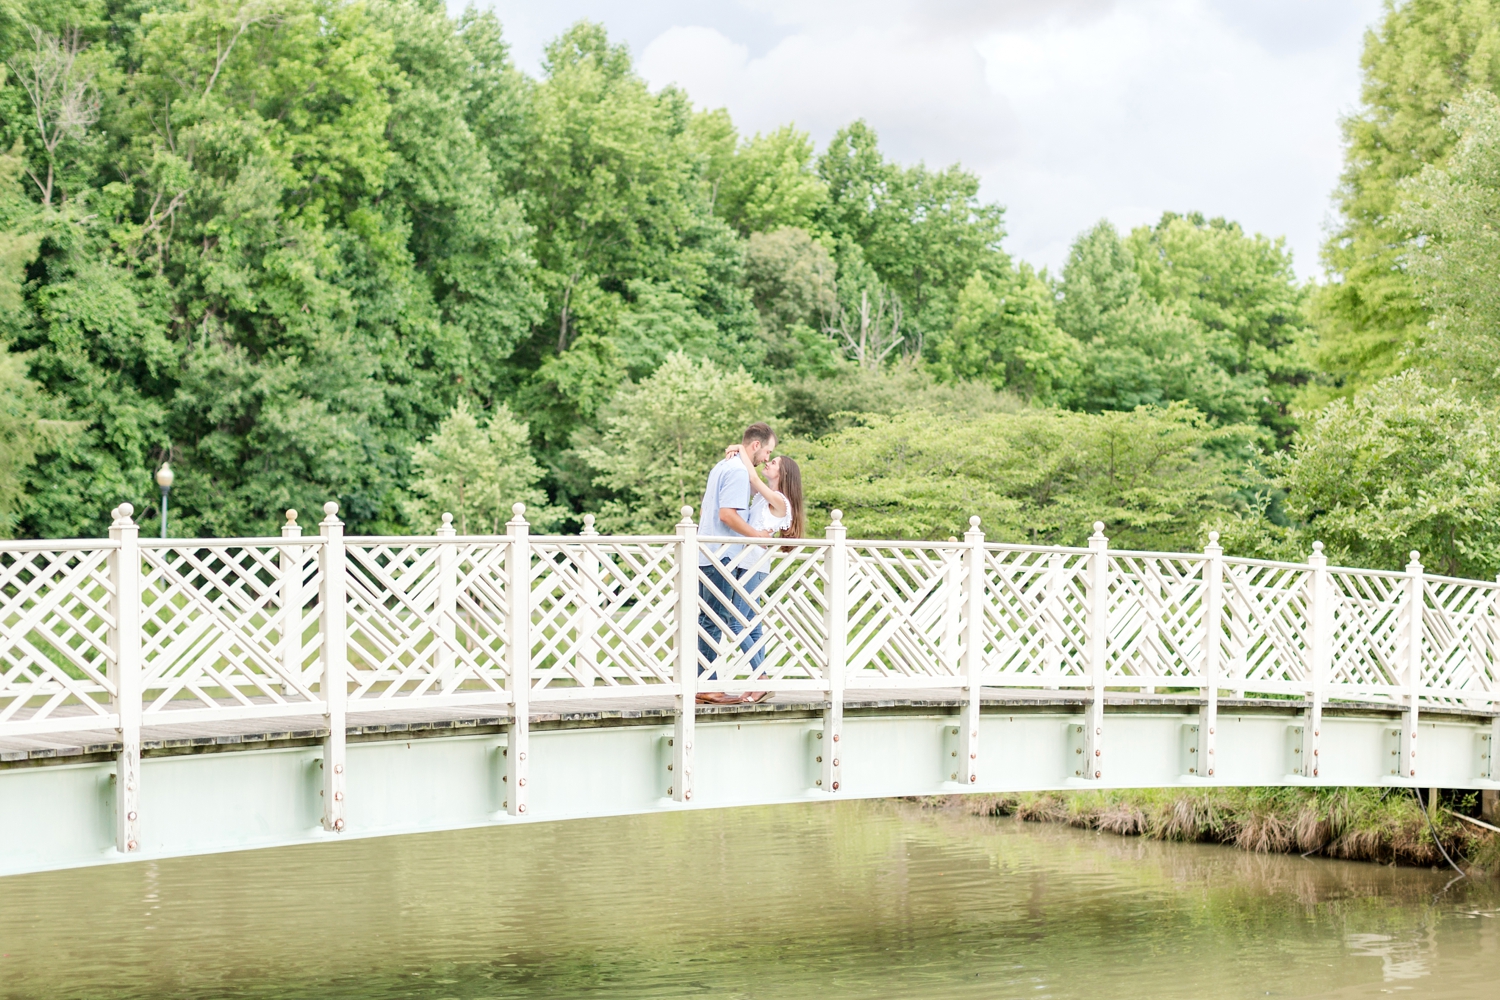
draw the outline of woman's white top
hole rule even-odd
[[[787,529],[792,523],[790,504],[782,493],[776,492],[787,514],[778,518],[772,511],[765,497],[759,494],[755,496],[749,511],[748,524],[755,529],[774,532]]]

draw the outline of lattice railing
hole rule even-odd
[[[985,685],[1071,687],[1089,685],[1087,550],[987,545],[984,550],[985,581],[984,628],[987,644],[984,651],[983,677]]]
[[[1238,696],[1264,694],[1283,696],[1308,694],[1311,684],[1310,577],[1307,566],[1243,559],[1224,559],[1221,652],[1225,686]]]
[[[698,578],[701,598],[697,625],[698,655],[705,675],[698,681],[701,690],[826,690],[827,605],[824,544],[808,541],[793,545],[759,540],[743,542],[706,538],[702,539]]]
[[[316,676],[307,669],[317,658],[316,644],[308,650],[303,625],[310,620],[303,594],[316,592],[315,588],[283,586],[288,579],[306,581],[310,559],[305,546],[280,539],[141,544],[140,583],[143,714],[145,721],[189,722],[203,720],[320,713]],[[283,600],[289,592],[298,595],[290,606]]]
[[[429,537],[343,538],[332,514],[317,536],[302,537],[294,522],[277,538],[140,541],[128,516],[117,518],[110,541],[0,542],[0,734],[34,734],[246,718],[493,706],[587,699],[678,698],[696,691],[1035,688],[1307,698],[1395,705],[1493,707],[1500,691],[1500,583],[1427,576],[1416,562],[1401,573],[1298,564],[1223,557],[1215,548],[1194,555],[1110,551],[1101,533],[1086,550],[986,543],[977,527],[960,542],[900,542],[830,539],[787,541],[696,538],[689,520],[667,537],[529,536],[519,515],[506,536],[457,537],[449,527]],[[323,642],[336,614],[340,648]],[[116,616],[121,595],[135,595],[127,616]]]
[[[111,608],[114,591],[109,562],[114,548],[107,542],[0,542],[0,683],[0,732],[27,734],[118,725],[118,715],[111,703],[116,693],[113,674],[117,660],[109,642],[115,623]]]
[[[618,697],[660,693],[672,682],[675,615],[675,540],[668,538],[617,539],[594,536],[539,538],[532,542],[532,697]]]

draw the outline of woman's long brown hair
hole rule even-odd
[[[804,538],[806,534],[803,489],[800,468],[794,460],[787,456],[780,456],[779,490],[787,499],[792,522],[780,534],[785,538]],[[786,551],[792,550],[787,546]]]

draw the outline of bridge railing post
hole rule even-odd
[[[280,625],[281,692],[285,695],[292,695],[297,685],[303,685],[303,549],[296,545],[283,545],[278,552],[280,579],[281,620]],[[286,522],[281,529],[281,536],[285,539],[301,538],[301,528],[297,523],[297,511],[289,508],[285,513]]]
[[[513,505],[513,518],[507,522],[506,590],[507,614],[507,646],[508,687],[513,703],[505,753],[507,763],[505,779],[508,785],[505,797],[505,808],[510,816],[524,816],[527,812],[529,765],[529,710],[532,650],[531,635],[531,559],[528,522],[524,519],[525,504],[518,502]]]
[[[1401,776],[1409,780],[1416,778],[1418,771],[1418,758],[1417,749],[1419,702],[1422,685],[1423,614],[1425,601],[1424,567],[1419,560],[1419,552],[1412,550],[1406,570],[1403,622],[1403,647],[1404,657],[1402,681],[1404,685],[1401,748]]]
[[[1214,777],[1216,773],[1216,731],[1218,723],[1218,702],[1221,666],[1223,587],[1223,550],[1219,543],[1219,532],[1211,532],[1204,553],[1203,573],[1204,583],[1203,613],[1202,672],[1205,701],[1199,720],[1197,765],[1200,777]]]
[[[602,625],[601,604],[603,596],[600,584],[600,558],[597,550],[591,543],[598,539],[599,534],[595,527],[595,515],[586,514],[580,536],[585,542],[578,558],[583,579],[576,618],[575,663],[582,675],[592,677],[599,663],[600,633]]]
[[[345,792],[347,685],[347,654],[346,559],[342,521],[336,516],[340,505],[331,500],[324,505],[325,518],[319,525],[321,538],[320,571],[321,690],[328,733],[324,746],[323,769],[323,824],[326,831],[341,832],[345,829]]]
[[[1088,645],[1091,688],[1091,698],[1086,711],[1084,750],[1086,764],[1082,775],[1089,780],[1101,780],[1104,763],[1102,759],[1104,702],[1107,674],[1109,631],[1109,595],[1110,583],[1108,541],[1103,532],[1104,522],[1094,522],[1094,534],[1088,540],[1090,553],[1088,579]]]
[[[698,660],[699,570],[699,543],[690,505],[681,508],[682,520],[676,524],[676,632],[674,674],[676,710],[672,743],[671,783],[669,793],[676,802],[687,802],[692,800],[693,752],[695,733]]]
[[[110,611],[113,622],[110,637],[113,665],[114,710],[118,717],[121,747],[117,755],[116,784],[116,848],[122,854],[139,850],[140,752],[143,690],[140,610],[141,606],[141,562],[138,540],[138,527],[132,519],[133,506],[124,502],[113,511],[109,535],[117,544],[110,561],[113,592]]]
[[[961,747],[965,748],[959,771],[961,783],[968,786],[977,783],[980,713],[985,641],[985,615],[987,603],[984,536],[979,515],[969,518],[970,526],[964,537],[966,546],[964,553],[965,584],[964,589],[966,626],[964,644],[964,694]]]
[[[848,555],[846,541],[846,528],[842,523],[842,510],[832,510],[831,520],[825,533],[830,543],[825,552],[825,654],[828,690],[823,722],[819,786],[831,795],[841,788],[842,730],[846,677],[848,614]]]
[[[457,547],[453,540],[457,534],[452,524],[453,514],[445,512],[436,533],[438,539],[436,556],[437,592],[434,611],[437,645],[434,664],[438,678],[438,686],[445,694],[456,685],[455,653],[456,629]]]
[[[1309,707],[1303,728],[1301,773],[1306,778],[1319,778],[1321,770],[1321,749],[1320,745],[1322,717],[1331,665],[1331,640],[1333,629],[1334,610],[1324,545],[1320,541],[1314,543],[1313,552],[1309,558],[1308,584],[1311,589],[1308,602],[1310,629],[1308,656],[1309,690]]]

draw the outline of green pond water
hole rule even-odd
[[[1031,998],[1472,997],[1500,997],[1500,891],[1494,883],[1456,882],[1449,873],[1246,853],[1220,847],[1152,843],[1056,827],[957,815],[898,802],[844,802],[581,821],[336,843],[0,879],[0,997],[451,998],[570,997]]]

